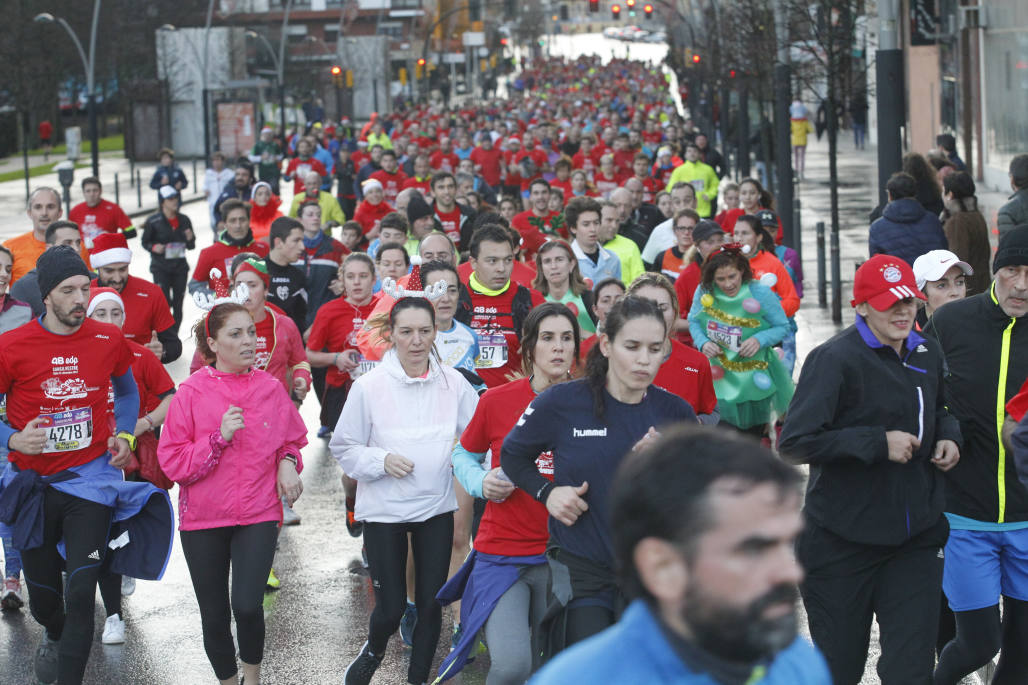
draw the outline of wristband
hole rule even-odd
[[[150,417],[149,414],[145,414],[142,419],[145,419],[149,425],[151,430],[156,427],[153,421]]]
[[[136,450],[137,441],[136,437],[130,433],[126,431],[121,431],[116,434],[116,437],[126,440],[131,450]]]
[[[338,353],[335,353],[332,364],[335,366],[337,365],[338,358],[340,354],[340,352],[336,352]]]

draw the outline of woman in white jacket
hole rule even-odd
[[[393,345],[376,368],[354,381],[329,447],[344,471],[358,481],[355,516],[364,523],[364,540],[377,603],[370,619],[369,636],[358,657],[346,668],[345,685],[367,685],[381,662],[388,640],[399,626],[406,604],[406,559],[410,532],[415,564],[415,591],[418,616],[408,674],[408,683],[423,683],[428,679],[441,629],[441,608],[435,597],[447,577],[453,532],[453,513],[457,508],[449,456],[455,441],[473,416],[479,396],[459,372],[439,364],[433,345],[436,331],[432,304],[424,298],[406,297],[397,301],[389,315],[389,334]]]

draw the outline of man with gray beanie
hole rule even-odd
[[[130,369],[134,356],[118,327],[87,318],[86,311],[90,296],[90,272],[74,248],[60,244],[44,252],[36,262],[39,287],[46,310],[43,316],[0,336],[0,393],[6,394],[8,423],[0,423],[0,441],[9,446],[12,465],[0,482],[0,519],[12,527],[15,546],[21,553],[32,615],[46,629],[34,660],[35,678],[44,683],[81,683],[93,640],[95,591],[102,568],[150,580],[161,578],[173,536],[173,515],[167,493],[147,483],[127,483],[120,469],[129,465],[136,442],[134,435],[140,398]],[[151,525],[145,536],[132,526],[144,509]],[[113,386],[115,429],[109,428],[108,392]],[[125,544],[111,551],[107,542],[124,535]],[[64,540],[64,561],[57,547]],[[61,571],[67,571],[67,581],[62,584]]]
[[[1004,407],[1028,378],[1028,245],[1028,224],[1022,224],[1002,235],[993,265],[994,281],[987,292],[948,303],[935,312],[925,332],[939,340],[946,360],[946,401],[951,414],[959,420],[963,439],[960,462],[946,474],[946,515],[952,528],[945,549],[943,590],[956,618],[956,636],[942,650],[935,675],[935,685],[954,684],[986,663],[1001,649],[1001,656],[993,682],[1028,682],[1028,580],[1028,491],[1018,478],[1013,458],[998,438],[1005,418]],[[1002,624],[998,603],[1003,598]]]

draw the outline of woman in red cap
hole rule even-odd
[[[854,282],[855,323],[808,354],[779,440],[783,456],[791,461],[811,465],[804,514],[807,522],[796,551],[807,576],[801,589],[813,640],[827,659],[835,683],[858,683],[865,668],[872,614],[880,626],[882,651],[876,670],[884,683],[925,683],[932,682],[943,570],[943,552],[950,529],[944,513],[944,475],[959,459],[960,426],[947,410],[943,389],[943,359],[939,344],[913,331],[918,301],[924,299],[910,266],[900,258],[876,254],[857,270]]]

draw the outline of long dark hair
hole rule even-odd
[[[775,203],[774,196],[764,188],[760,181],[754,178],[746,178],[739,182],[740,190],[742,185],[747,184],[752,184],[758,190],[758,202],[759,206],[765,209],[775,209]]]
[[[740,270],[744,284],[753,278],[749,260],[739,250],[723,250],[710,255],[702,267],[701,285],[704,291],[709,293],[713,292],[715,275],[718,269],[727,266],[733,266]]]
[[[534,348],[538,340],[540,324],[543,320],[552,316],[564,317],[571,323],[574,337],[574,359],[579,359],[581,336],[577,318],[565,304],[554,302],[547,302],[533,308],[525,318],[522,328],[521,348],[523,373],[527,376],[531,376],[534,364]]]
[[[968,212],[977,211],[977,199],[975,195],[976,187],[973,179],[971,175],[965,171],[956,171],[946,176],[943,180],[943,188],[946,193],[952,193],[954,201],[959,205],[962,211]]]
[[[658,321],[666,333],[666,322],[656,303],[651,300],[627,294],[614,303],[607,315],[604,325],[604,334],[611,342],[618,337],[625,324],[636,318],[651,317]],[[597,418],[604,420],[605,408],[604,391],[606,387],[607,375],[609,368],[608,358],[600,351],[600,344],[595,344],[587,356],[585,368],[585,378],[593,396],[594,411]]]

